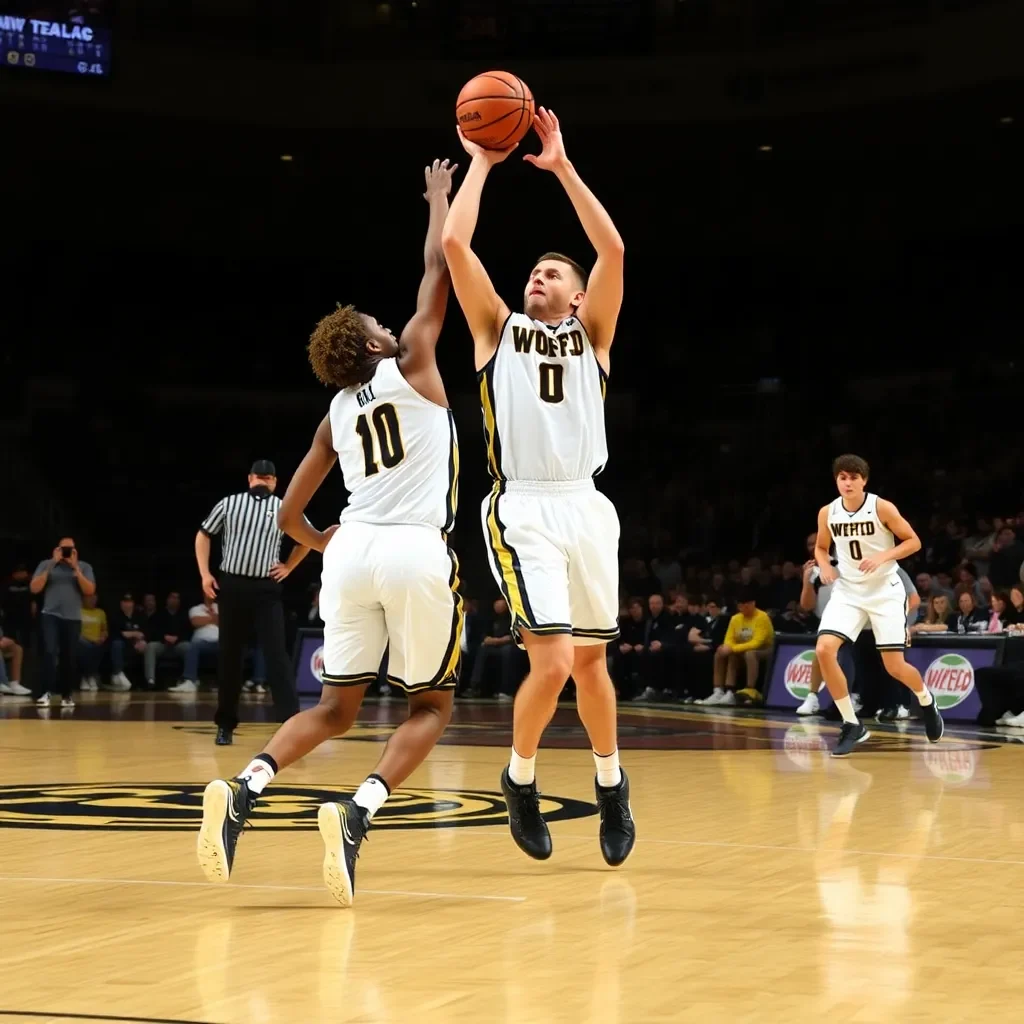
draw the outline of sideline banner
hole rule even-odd
[[[293,657],[296,689],[299,696],[310,695],[319,696],[322,688],[323,658],[323,629],[301,628],[296,638]]]
[[[932,693],[944,718],[951,721],[974,721],[980,711],[981,704],[975,686],[976,669],[1001,664],[1005,639],[1001,635],[969,637],[932,635],[915,637],[913,646],[906,651],[906,659],[919,670]],[[766,707],[795,710],[806,697],[809,689],[815,635],[777,634],[776,645],[765,702]],[[820,694],[822,710],[832,705],[831,698],[826,690]]]

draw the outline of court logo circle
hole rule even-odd
[[[58,783],[33,786],[0,786],[0,828],[129,831],[191,831],[199,828],[205,784],[141,783]],[[395,791],[373,819],[374,828],[412,829],[481,826],[507,823],[507,809],[501,794],[487,791],[405,788]],[[316,830],[318,805],[355,790],[354,785],[329,790],[311,785],[274,785],[264,794],[249,820],[258,831]],[[544,794],[540,799],[542,813],[548,822],[583,818],[596,814],[596,806],[588,802]]]

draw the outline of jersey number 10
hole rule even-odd
[[[397,412],[392,404],[386,403],[376,407],[368,421],[367,414],[361,414],[356,421],[356,431],[361,439],[365,462],[365,475],[368,477],[379,472],[380,468],[375,458],[374,432],[379,446],[380,463],[387,469],[394,468],[404,459],[405,455]],[[370,421],[374,427],[371,431]]]

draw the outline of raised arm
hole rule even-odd
[[[337,523],[324,532],[317,531],[303,514],[306,507],[336,461],[337,454],[333,447],[330,420],[329,416],[325,416],[317,430],[310,448],[290,482],[278,513],[278,526],[301,546],[323,552],[332,534],[337,528]]]
[[[462,145],[472,158],[468,173],[452,203],[442,232],[442,245],[454,288],[474,341],[476,365],[479,370],[489,361],[497,346],[500,329],[509,313],[508,307],[498,295],[483,265],[470,246],[478,217],[483,185],[492,167],[507,158],[514,148],[504,151],[486,150],[465,139],[459,131]]]
[[[607,371],[609,354],[623,298],[624,243],[611,218],[597,198],[580,177],[566,155],[558,120],[553,112],[541,107],[534,122],[535,129],[542,142],[542,152],[538,156],[526,155],[523,159],[540,168],[553,171],[568,195],[587,237],[598,256],[590,274],[585,297],[577,313]]]
[[[448,210],[448,197],[456,165],[448,167],[448,160],[436,161],[425,169],[426,190],[424,194],[430,209],[428,228],[424,250],[424,274],[419,287],[416,311],[403,330],[399,342],[398,362],[402,373],[412,386],[430,400],[442,405],[448,405],[443,384],[436,365],[435,350],[445,315],[451,280],[441,242],[441,236]]]

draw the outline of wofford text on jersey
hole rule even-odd
[[[833,536],[837,538],[844,537],[858,537],[873,536],[876,532],[874,523],[870,521],[864,522],[834,522],[829,524]]]
[[[580,356],[584,352],[582,331],[574,330],[554,336],[549,335],[541,330],[512,326],[515,352],[529,354],[532,349],[538,356],[555,357]]]

